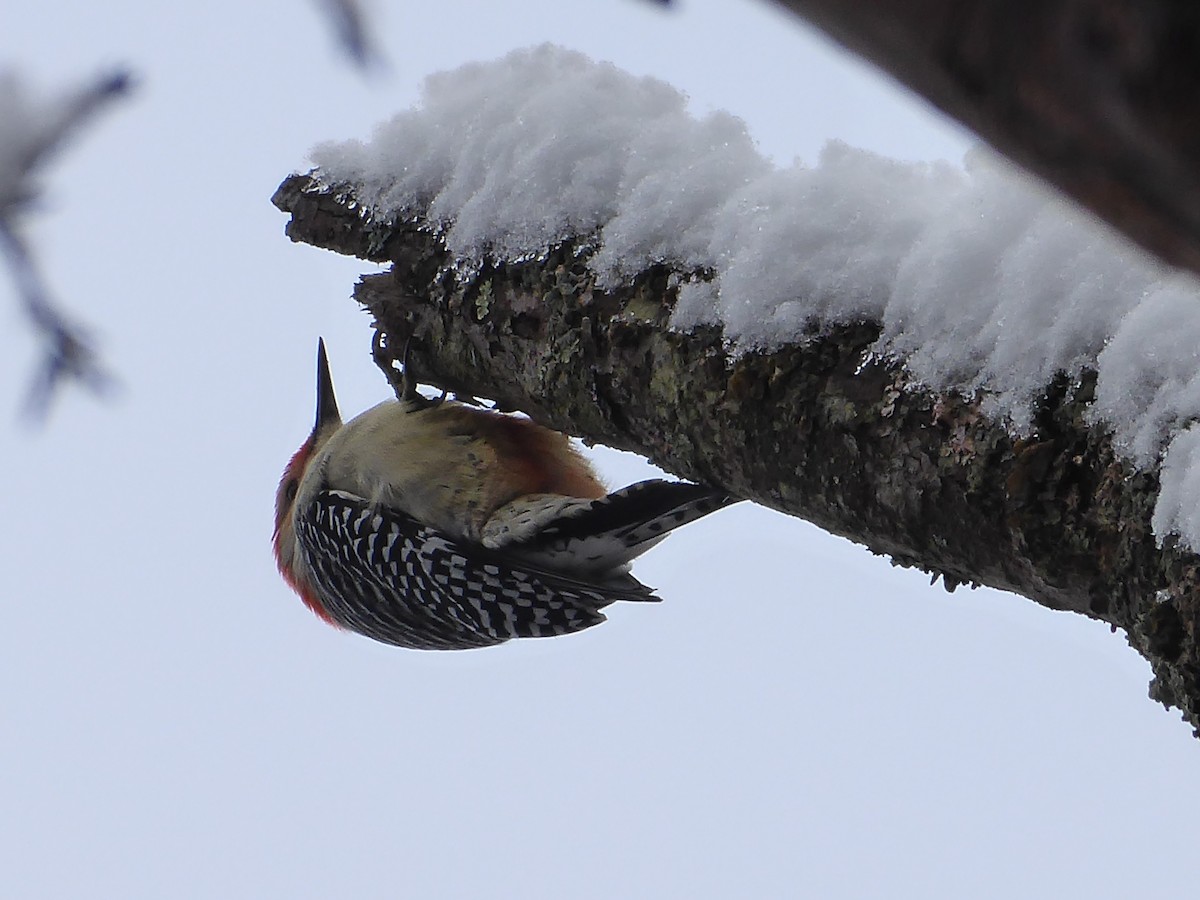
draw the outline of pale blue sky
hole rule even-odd
[[[744,504],[684,530],[637,565],[667,602],[613,610],[609,623],[575,637],[441,656],[400,651],[324,627],[277,578],[269,550],[274,484],[312,420],[314,340],[326,336],[342,408],[353,413],[388,394],[369,358],[369,322],[347,297],[364,264],[288,242],[269,195],[318,140],[356,136],[412,101],[424,74],[549,39],[681,86],[701,111],[721,107],[745,118],[763,149],[780,161],[812,157],[831,136],[904,159],[957,158],[966,142],[874,75],[759,4],[692,0],[671,14],[637,2],[383,3],[377,23],[391,72],[365,80],[338,59],[312,6],[290,2],[179,4],[4,3],[0,58],[49,88],[121,61],[136,68],[142,87],[59,161],[32,233],[57,295],[95,328],[125,390],[111,405],[70,394],[39,433],[15,424],[34,350],[5,283],[0,288],[1,455],[11,474],[0,538],[5,626],[0,631],[0,892],[23,898],[490,897],[1119,897],[1190,894],[1200,792],[1200,754],[1188,728],[1145,698],[1149,667],[1106,627],[988,590],[948,595],[916,574],[797,521]],[[642,476],[639,461],[600,451],[600,466],[613,484]]]

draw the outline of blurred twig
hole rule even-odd
[[[76,129],[111,100],[128,92],[131,82],[128,73],[122,71],[107,75],[55,103],[39,108],[27,101],[17,78],[12,72],[0,77],[0,169],[0,253],[6,261],[24,312],[44,344],[44,355],[29,393],[26,410],[34,418],[43,418],[58,387],[71,380],[99,393],[111,387],[113,382],[100,363],[98,355],[84,332],[65,318],[52,299],[21,230],[21,220],[39,194],[35,175]]]
[[[61,311],[53,305],[24,241],[11,227],[7,218],[0,217],[0,250],[7,261],[27,316],[42,338],[44,345],[43,359],[31,385],[26,404],[27,415],[35,419],[43,418],[58,387],[65,381],[75,381],[100,394],[112,387],[112,379],[101,365],[94,347],[81,330],[67,321]]]
[[[364,69],[384,63],[383,57],[369,34],[368,19],[360,0],[319,0],[319,4],[324,10],[341,48],[360,68]]]

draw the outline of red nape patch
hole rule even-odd
[[[314,437],[310,436],[301,446],[292,457],[286,467],[283,478],[286,479],[288,475],[298,468],[302,470],[304,465],[307,461],[309,455],[311,454]]]
[[[286,466],[277,488],[275,499],[275,533],[277,544],[280,533],[285,530],[285,524],[291,515],[295,493],[313,450],[314,437],[310,436],[294,455]],[[290,484],[293,488],[290,495],[288,489]]]
[[[280,547],[281,542],[280,535],[277,530],[274,540],[274,553],[279,571],[284,580],[298,595],[309,609],[325,622],[334,627],[341,629],[341,624],[337,622],[319,600],[310,585],[296,576],[295,572],[283,562]]]
[[[293,566],[284,561],[282,549],[285,542],[295,542],[292,520],[296,492],[305,469],[312,455],[316,439],[315,431],[292,457],[285,469],[276,493],[275,526],[273,537],[273,550],[278,569],[284,580],[300,597],[306,606],[325,622],[339,629],[343,627],[332,616],[319,600],[313,587],[297,574]]]
[[[290,582],[307,607],[327,624],[340,630],[344,627],[337,621],[333,617],[310,590],[294,582]]]
[[[273,536],[273,552],[278,569],[285,582],[298,594],[306,606],[325,622],[337,628],[342,628],[320,602],[311,586],[297,575],[293,567],[284,561],[282,551],[283,541],[294,541],[295,539],[290,519],[292,511],[290,503],[287,508],[278,513],[276,526]]]

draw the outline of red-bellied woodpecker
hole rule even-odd
[[[319,343],[317,414],[313,431],[286,468],[277,492],[274,548],[281,574],[311,609],[328,622],[389,644],[418,649],[461,649],[493,645],[517,637],[553,636],[582,630],[605,620],[600,610],[617,600],[657,600],[652,591],[629,574],[629,563],[676,528],[735,501],[732,497],[701,485],[652,479],[608,494],[591,467],[565,436],[520,417],[497,413],[449,400],[431,400],[418,395],[406,372],[401,400],[383,402],[344,424],[338,412],[323,342]]]

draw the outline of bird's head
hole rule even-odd
[[[274,551],[279,570],[284,578],[311,608],[324,618],[329,617],[316,601],[304,575],[297,567],[294,516],[296,499],[312,462],[329,439],[343,424],[338,408],[323,340],[318,340],[316,417],[313,429],[306,441],[293,456],[285,469],[277,490],[275,508]]]

